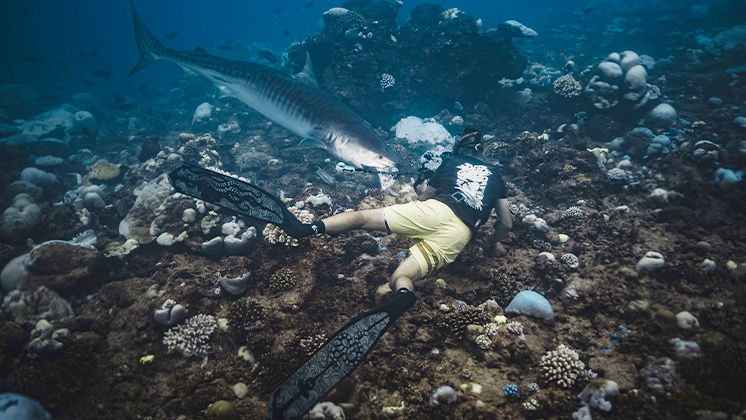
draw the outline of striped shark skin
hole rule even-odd
[[[159,59],[176,63],[185,70],[202,76],[210,80],[224,93],[237,98],[269,119],[282,126],[303,139],[295,148],[319,148],[325,150],[335,158],[359,169],[372,169],[380,173],[396,173],[397,155],[360,116],[330,93],[321,88],[313,74],[310,56],[303,71],[294,76],[264,65],[229,59],[213,55],[198,47],[193,53],[166,48],[145,26],[133,4],[135,38],[142,57],[128,75],[133,75]]]

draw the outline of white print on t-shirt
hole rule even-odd
[[[476,165],[466,162],[457,166],[458,170],[456,184],[456,189],[462,193],[466,204],[478,211],[483,210],[483,200],[488,178],[492,173],[485,165]]]

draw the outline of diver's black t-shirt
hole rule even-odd
[[[491,165],[472,157],[455,155],[445,159],[429,180],[429,185],[437,190],[434,198],[448,205],[461,220],[473,230],[478,229],[480,225],[488,219],[498,199],[507,197],[506,188],[499,167]]]

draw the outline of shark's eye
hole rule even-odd
[[[383,156],[381,155],[378,156],[379,159],[383,159]]]

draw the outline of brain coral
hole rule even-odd
[[[281,291],[284,290],[288,290],[294,287],[296,283],[296,278],[293,272],[288,268],[282,268],[275,272],[270,278],[270,286],[272,289]]]

